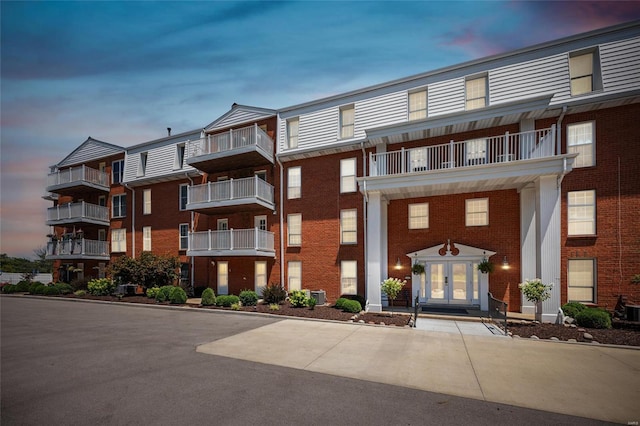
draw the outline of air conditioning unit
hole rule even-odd
[[[312,297],[316,300],[316,304],[319,305],[324,305],[326,302],[326,293],[323,289],[318,291],[311,291],[311,297]]]

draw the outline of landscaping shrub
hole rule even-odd
[[[280,308],[279,304],[275,303],[271,303],[270,305],[269,303],[269,310],[272,311],[278,311]]]
[[[307,306],[307,299],[306,294],[304,291],[300,290],[294,290],[290,292],[289,297],[289,301],[291,306],[295,308],[303,307]]]
[[[286,292],[282,286],[278,283],[274,283],[269,285],[262,290],[262,297],[265,303],[279,303],[283,302],[286,298]]]
[[[35,287],[33,294],[40,295],[43,295],[46,287],[44,284],[40,283]]]
[[[344,305],[344,303],[348,301],[349,299],[342,297],[338,299],[337,299],[334,306],[335,308],[342,309]]]
[[[240,292],[239,296],[240,302],[241,302],[243,306],[253,306],[257,305],[258,300],[258,296],[256,292],[251,290],[244,290]]]
[[[17,290],[17,285],[8,284],[2,287],[2,293],[5,294],[11,294],[16,292]]]
[[[345,299],[358,301],[360,303],[361,307],[364,307],[366,304],[366,300],[363,296],[359,295],[341,295],[340,297]]]
[[[166,302],[170,297],[171,292],[174,287],[175,286],[170,285],[166,285],[159,288],[158,292],[156,295],[156,301],[161,302]]]
[[[185,291],[180,287],[173,287],[170,292],[169,299],[172,304],[182,304],[186,303],[187,299],[187,295]]]
[[[53,286],[44,286],[43,293],[43,294],[47,296],[60,295],[60,291],[55,285]]]
[[[589,328],[598,328],[596,329],[606,328],[608,329],[612,327],[611,318],[610,314],[606,311],[602,309],[594,308],[588,308],[581,311],[576,315],[575,319],[579,326]]]
[[[313,311],[317,303],[317,301],[315,298],[311,297],[307,299],[307,303],[308,307]]]
[[[78,296],[82,296],[86,295],[86,290],[76,290],[74,293],[74,295]]]
[[[561,308],[564,314],[575,319],[578,313],[588,308],[587,306],[581,303],[577,302],[569,302],[562,306]]]
[[[98,296],[106,296],[111,294],[116,290],[116,285],[111,279],[105,278],[101,278],[99,279],[93,279],[87,283],[87,288],[88,292],[93,295]]]
[[[146,295],[148,298],[155,299],[160,289],[159,287],[151,287],[146,289]]]
[[[87,278],[76,278],[72,280],[71,280],[70,284],[73,289],[76,290],[86,290],[88,287],[88,282],[91,281]]]
[[[3,287],[3,292],[8,293],[24,292],[28,292],[31,284],[31,282],[26,280],[22,280],[17,283],[18,284],[12,285],[7,285]]]
[[[28,292],[31,294],[37,294],[35,291],[38,286],[44,285],[43,283],[38,281],[33,281],[35,282],[31,282],[28,288]]]
[[[241,305],[240,302],[236,302],[231,305],[231,309],[237,311],[239,311],[241,309]]]
[[[63,295],[70,294],[74,291],[71,285],[66,283],[57,283],[53,286],[58,289],[59,293]]]
[[[231,307],[234,303],[238,303],[240,301],[239,300],[238,296],[232,295],[220,295],[216,297],[216,305],[218,306],[227,307]]]
[[[207,288],[202,291],[201,298],[201,304],[204,306],[212,306],[216,304],[216,297],[214,292],[212,288]]]
[[[359,313],[362,309],[362,307],[360,303],[356,300],[349,300],[347,299],[342,305],[342,307],[343,311],[353,313]]]

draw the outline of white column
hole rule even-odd
[[[386,252],[386,229],[387,207],[386,203],[379,192],[368,193],[367,214],[367,259],[364,260],[367,262],[366,295],[370,312],[382,312],[380,283],[386,276],[386,261],[387,257]]]
[[[560,261],[561,249],[560,226],[560,191],[556,176],[541,176],[536,182],[536,213],[537,235],[537,270],[538,276],[544,284],[553,284],[551,298],[543,303],[543,322],[554,322],[560,305]]]
[[[521,254],[521,283],[528,279],[533,279],[537,277],[537,260],[536,227],[536,186],[532,184],[524,188],[520,192],[520,226],[521,230],[520,234]],[[533,315],[536,311],[533,303],[526,300],[521,293],[521,312]]]

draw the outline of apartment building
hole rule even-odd
[[[97,270],[119,253],[135,254],[143,250],[181,255],[184,282],[213,287],[218,295],[278,282],[290,289],[324,290],[330,301],[345,293],[365,296],[369,310],[380,311],[386,303],[379,285],[388,276],[406,279],[408,288],[421,304],[488,308],[489,294],[508,303],[510,311],[533,312],[533,308],[522,296],[517,284],[532,277],[553,284],[552,297],[543,306],[545,320],[553,320],[560,305],[570,299],[613,309],[620,295],[640,302],[640,293],[631,278],[640,272],[640,220],[637,216],[640,200],[633,180],[640,175],[640,24],[632,22],[276,110],[237,105],[201,130],[124,148],[89,139],[54,168],[53,175],[71,173],[71,167],[90,166],[111,174],[110,186],[71,192],[51,184],[47,190],[58,195],[57,207],[105,196],[110,218],[86,230],[109,232],[111,245],[100,259],[52,256],[68,268],[87,269],[82,263],[95,262]],[[486,259],[495,266],[490,274],[481,273],[477,266]],[[79,223],[48,221],[56,230]],[[113,170],[123,170],[122,180],[114,179]]]

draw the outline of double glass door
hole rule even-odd
[[[476,263],[468,261],[448,261],[444,262],[427,262],[425,266],[425,273],[421,275],[420,295],[421,302],[451,304],[466,304],[477,303],[478,297],[479,277]]]

